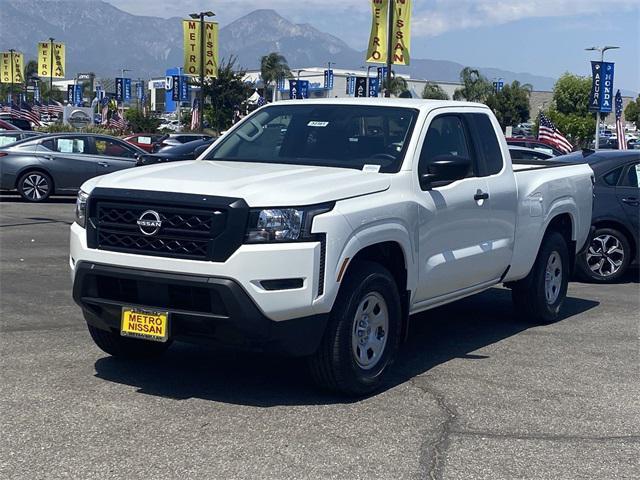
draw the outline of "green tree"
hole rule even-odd
[[[422,99],[450,100],[448,94],[437,84],[433,82],[426,82],[422,92]]]
[[[28,84],[32,78],[38,76],[38,65],[36,60],[29,60],[26,65],[24,75],[27,82]]]
[[[233,113],[234,109],[242,104],[251,94],[252,88],[243,81],[246,71],[242,69],[238,70],[234,70],[236,58],[232,56],[228,61],[222,60],[218,68],[218,74],[217,78],[210,79],[205,85],[204,89],[205,99],[205,105],[210,102],[210,107],[205,108],[204,116],[208,119],[211,126],[219,132],[227,129],[232,123]]]
[[[493,91],[493,86],[478,70],[470,67],[465,67],[460,73],[460,82],[464,85],[460,88],[456,89],[453,96],[453,100],[464,100],[484,103]]]
[[[530,114],[529,99],[532,90],[532,86],[528,84],[521,85],[517,80],[509,84],[505,84],[501,91],[492,93],[487,99],[486,103],[494,112],[502,128],[520,123],[529,119]]]
[[[276,52],[273,52],[266,55],[261,58],[261,75],[264,85],[264,96],[267,97],[267,91],[271,89],[272,96],[278,80],[291,77],[291,72],[286,59],[284,56]]]
[[[640,129],[640,94],[636,99],[628,104],[625,108],[624,112],[624,116],[626,121],[635,123],[636,127]]]
[[[387,90],[394,96],[398,97],[408,91],[408,85],[406,80],[402,77],[393,75],[390,80],[389,84],[386,79],[383,82],[383,90]]]
[[[595,116],[588,109],[588,102],[591,85],[591,79],[587,77],[582,77],[565,72],[558,80],[554,86],[552,104],[547,113],[549,117],[563,135],[568,136],[573,145],[579,147],[587,147],[593,139],[595,132]]]
[[[135,132],[152,133],[156,131],[162,120],[144,114],[143,112],[137,109],[132,108],[125,111],[124,117],[129,123],[131,131]]]

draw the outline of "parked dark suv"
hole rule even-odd
[[[577,152],[553,159],[559,161],[587,161],[595,173],[594,202],[592,221],[595,231],[589,247],[586,252],[577,258],[577,269],[580,276],[591,281],[604,283],[616,281],[624,274],[630,264],[639,260],[640,173],[640,151],[615,151],[611,150],[595,152],[588,150],[581,152]]]

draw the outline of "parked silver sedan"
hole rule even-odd
[[[83,182],[93,177],[136,166],[137,159],[147,153],[142,150],[117,138],[105,135],[74,133],[49,135],[20,141],[5,148],[0,147],[0,190],[16,190],[26,200],[32,202],[41,202],[56,194],[75,194]]]

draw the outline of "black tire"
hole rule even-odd
[[[114,332],[100,329],[90,324],[87,324],[90,335],[97,346],[106,353],[116,357],[134,358],[141,359],[158,357],[164,353],[169,347],[172,342],[156,342],[124,337]]]
[[[42,171],[30,171],[23,174],[19,179],[17,185],[18,192],[25,201],[32,202],[42,202],[47,200],[53,192],[54,185],[50,176]]]
[[[530,323],[537,324],[549,324],[558,320],[561,308],[566,296],[570,271],[570,261],[566,239],[560,233],[553,231],[545,234],[539,251],[533,267],[528,276],[514,284],[512,288],[512,299],[519,318],[523,318]],[[552,271],[552,277],[554,281],[549,283],[550,289],[550,298],[547,297],[545,276],[548,265]],[[560,263],[553,263],[554,258],[559,258]],[[559,273],[560,279],[556,278]]]
[[[631,249],[629,241],[624,233],[612,228],[598,228],[594,233],[593,238],[586,252],[578,256],[576,263],[577,271],[579,277],[584,280],[597,283],[611,283],[617,281],[625,274],[631,260]],[[609,250],[617,245],[622,252],[621,254],[616,252],[608,253],[604,250]],[[599,257],[604,263],[598,268]],[[589,262],[594,266],[595,270],[590,267]],[[620,262],[620,265],[616,268],[613,267]],[[590,259],[586,258],[591,255]]]
[[[361,396],[374,392],[381,384],[383,376],[395,357],[401,336],[402,318],[401,300],[395,280],[387,269],[374,262],[363,261],[352,265],[346,275],[334,305],[318,351],[309,358],[310,371],[316,383],[322,387],[343,394],[354,396]],[[374,337],[379,341],[381,336],[387,335],[386,342],[382,347],[375,363],[368,368],[363,368],[356,359],[355,350],[361,347],[352,345],[352,338],[362,325],[361,321],[356,322],[356,314],[359,307],[367,308],[367,298],[375,297],[374,303],[384,299],[388,320],[388,333],[377,329]],[[376,303],[371,313],[376,316],[375,309],[380,307]],[[362,332],[369,339],[372,334]],[[367,350],[364,356],[368,357],[371,350]],[[367,357],[366,361],[374,362]]]

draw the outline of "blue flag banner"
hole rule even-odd
[[[334,83],[334,74],[333,70],[325,70],[324,73],[324,88],[327,89],[333,89]]]
[[[177,75],[173,75],[171,84],[172,84],[171,92],[173,101],[180,101],[180,90],[181,76]]]
[[[67,90],[67,101],[70,105],[74,104],[74,85],[68,85]]]
[[[346,94],[349,95],[353,95],[355,92],[356,77],[352,76],[348,76],[346,80]]]
[[[82,87],[82,85],[75,85],[74,88],[74,99],[73,103],[77,106],[81,106],[83,102]]]
[[[35,102],[39,102],[41,101],[41,97],[40,92],[39,85],[35,85],[33,93],[34,99]]]
[[[379,80],[377,77],[373,77],[368,79],[368,96],[371,97],[378,97],[379,93]]]
[[[384,79],[386,78],[387,72],[387,67],[378,67],[377,69],[379,84],[380,86],[383,85]]]
[[[188,78],[185,76],[181,76],[180,79],[180,101],[185,102],[189,101],[189,89]]]
[[[116,77],[115,82],[115,100],[118,101],[122,101],[124,97],[123,86],[123,80],[125,80],[121,77]]]
[[[299,80],[298,82],[299,90],[299,94],[297,98],[302,99],[308,98],[309,86],[309,81],[307,80]]]
[[[298,81],[296,80],[289,80],[289,97],[290,99],[294,99],[298,98],[299,90]]]
[[[366,97],[367,95],[367,77],[356,77],[355,80],[355,97]]]
[[[592,61],[592,85],[589,98],[589,111],[595,112],[608,113],[612,112],[613,102],[613,90],[614,68],[614,63],[608,62],[602,62]]]
[[[143,87],[143,83],[141,82],[136,82],[136,98],[139,100],[143,100],[143,91],[144,93]]]
[[[279,78],[277,81],[277,87],[278,91],[283,92],[285,89],[285,79],[283,78]]]
[[[131,92],[132,83],[130,78],[125,78],[124,81],[124,100],[126,101],[130,101],[132,97]]]
[[[493,83],[494,91],[497,93],[503,90],[504,86],[504,82],[502,81],[494,81]]]

